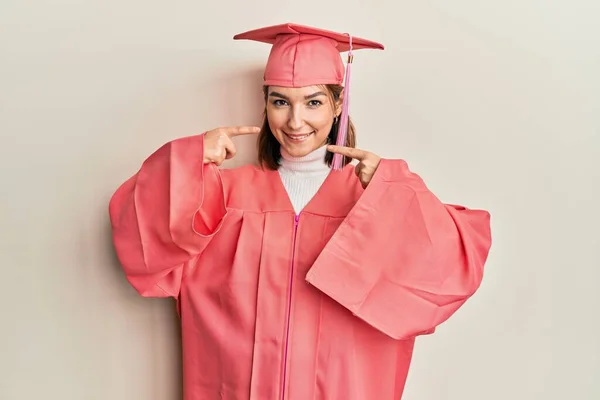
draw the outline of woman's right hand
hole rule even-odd
[[[236,148],[231,138],[242,135],[255,134],[260,133],[261,127],[243,126],[238,127],[229,127],[217,128],[207,132],[204,135],[204,164],[213,163],[219,166],[222,164],[224,160],[234,157],[236,153]]]

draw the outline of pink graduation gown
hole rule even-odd
[[[212,164],[203,165],[203,135],[174,140],[161,147],[144,162],[138,173],[120,185],[109,205],[114,245],[129,282],[143,297],[175,297],[182,324],[184,400],[399,400],[403,391],[416,336],[433,332],[436,327],[447,319],[478,289],[491,242],[489,213],[441,203],[404,161],[384,159],[366,190],[361,187],[351,165],[330,174],[319,191],[300,214],[296,215],[277,171],[262,170],[253,166],[221,171]]]

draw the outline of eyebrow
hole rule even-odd
[[[306,100],[314,98],[319,96],[326,95],[324,92],[320,91],[304,97]],[[280,93],[276,92],[271,92],[269,95],[269,96],[281,98],[287,100],[289,100],[290,99],[286,96]]]

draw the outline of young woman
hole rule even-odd
[[[416,336],[433,332],[434,328],[446,320],[478,289],[491,242],[488,212],[441,203],[404,161],[384,159],[370,152],[354,148],[355,130],[350,123],[345,146],[334,146],[341,121],[344,69],[339,52],[348,50],[349,36],[287,23],[240,34],[235,39],[259,40],[273,45],[265,72],[265,118],[263,126],[222,128],[168,142],[149,157],[138,172],[119,187],[109,204],[115,247],[130,284],[144,297],[175,297],[182,325],[185,399],[289,400],[396,400],[401,398]],[[222,170],[216,167],[236,153],[233,136],[258,133],[259,165]],[[352,37],[354,48],[382,48],[380,44]],[[343,155],[343,169],[331,171],[333,152]]]

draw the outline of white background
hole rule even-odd
[[[407,400],[599,400],[600,396],[600,4],[597,0],[413,1],[180,1],[98,0],[0,1],[0,266],[2,274],[0,297],[0,399],[123,400],[169,400],[181,397],[180,340],[172,301],[140,298],[124,279],[111,247],[107,203],[118,185],[137,170],[146,156],[167,141],[219,126],[259,123],[262,109],[261,74],[270,46],[231,40],[236,32],[291,21],[344,32],[385,43],[386,51],[360,50],[355,56],[351,113],[357,126],[360,147],[388,157],[404,158],[443,201],[491,211],[494,242],[481,290],[434,335],[419,339],[405,394]],[[233,165],[253,160],[253,138],[239,138],[240,154]]]

